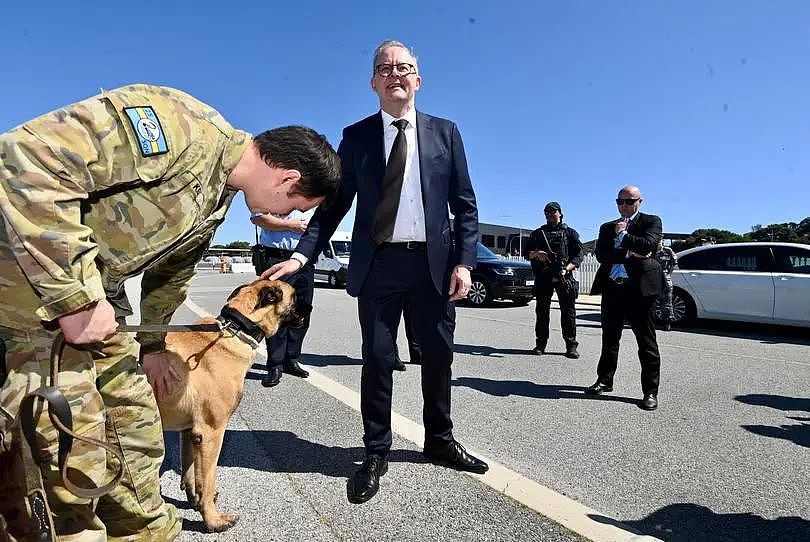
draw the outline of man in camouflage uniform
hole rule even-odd
[[[674,319],[673,298],[673,285],[671,276],[677,263],[677,257],[672,248],[663,244],[663,239],[660,239],[657,252],[655,256],[661,265],[663,275],[662,290],[661,294],[658,300],[661,318],[663,322],[663,328],[666,332],[671,330],[671,323]]]
[[[60,540],[166,540],[175,538],[182,525],[176,510],[160,496],[159,471],[164,452],[161,425],[151,383],[160,397],[169,391],[174,378],[165,359],[162,334],[138,334],[143,367],[139,366],[139,347],[128,335],[116,333],[116,328],[131,311],[122,287],[125,280],[143,272],[141,306],[142,324],[166,324],[184,299],[196,265],[239,189],[251,211],[281,214],[310,209],[335,194],[340,174],[338,158],[326,139],[306,127],[288,127],[267,131],[252,139],[248,133],[233,128],[216,110],[182,92],[164,87],[133,85],[100,94],[32,120],[0,136],[0,344],[6,349],[5,362],[0,364],[0,453],[9,450],[8,426],[24,394],[45,384],[49,369],[49,351],[55,333],[62,330],[68,343],[62,362],[60,389],[70,403],[75,433],[105,440],[122,450],[125,460],[123,480],[113,491],[96,502],[71,495],[61,483],[56,464],[57,434],[46,414],[37,420],[40,442],[47,443],[52,462],[43,464],[42,473]],[[100,485],[109,480],[106,451],[76,441],[70,465],[85,486]],[[8,511],[10,490],[0,487],[0,512]]]

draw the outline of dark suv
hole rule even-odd
[[[471,274],[472,285],[466,302],[474,306],[482,306],[490,303],[496,299],[512,300],[516,304],[525,306],[533,297],[534,277],[529,263],[525,261],[514,261],[501,258],[479,242],[477,246],[477,263]]]

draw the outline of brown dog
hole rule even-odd
[[[245,377],[254,357],[255,349],[264,337],[274,335],[280,326],[287,325],[300,326],[305,315],[296,310],[294,288],[285,282],[259,279],[234,291],[218,319],[204,317],[197,324],[215,324],[218,320],[226,324],[225,332],[171,332],[166,334],[166,348],[171,363],[182,379],[167,399],[158,402],[164,430],[181,431],[182,484],[190,504],[201,511],[206,527],[209,531],[223,531],[234,525],[238,519],[238,515],[218,512],[215,505],[216,468],[228,420],[241,400]]]

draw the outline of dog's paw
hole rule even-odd
[[[217,518],[211,521],[205,521],[206,527],[209,532],[222,532],[234,526],[240,518],[237,514],[223,513],[221,514],[217,514]]]
[[[201,500],[199,496],[195,493],[187,489],[186,492],[187,501],[190,507],[191,508],[197,511],[201,511]]]

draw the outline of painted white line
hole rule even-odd
[[[469,452],[489,463],[489,471],[483,475],[464,473],[478,480],[544,516],[560,524],[570,530],[595,542],[662,542],[651,536],[638,534],[617,520],[558,493],[514,471],[470,448]],[[305,381],[320,390],[359,412],[360,408],[360,397],[359,393],[337,382],[308,366],[309,376]],[[391,416],[392,431],[401,437],[421,447],[424,441],[424,428],[419,424],[397,413],[392,411]],[[208,312],[187,298],[185,302],[186,306],[201,317],[209,315]],[[603,521],[596,521],[594,517],[600,517]]]

